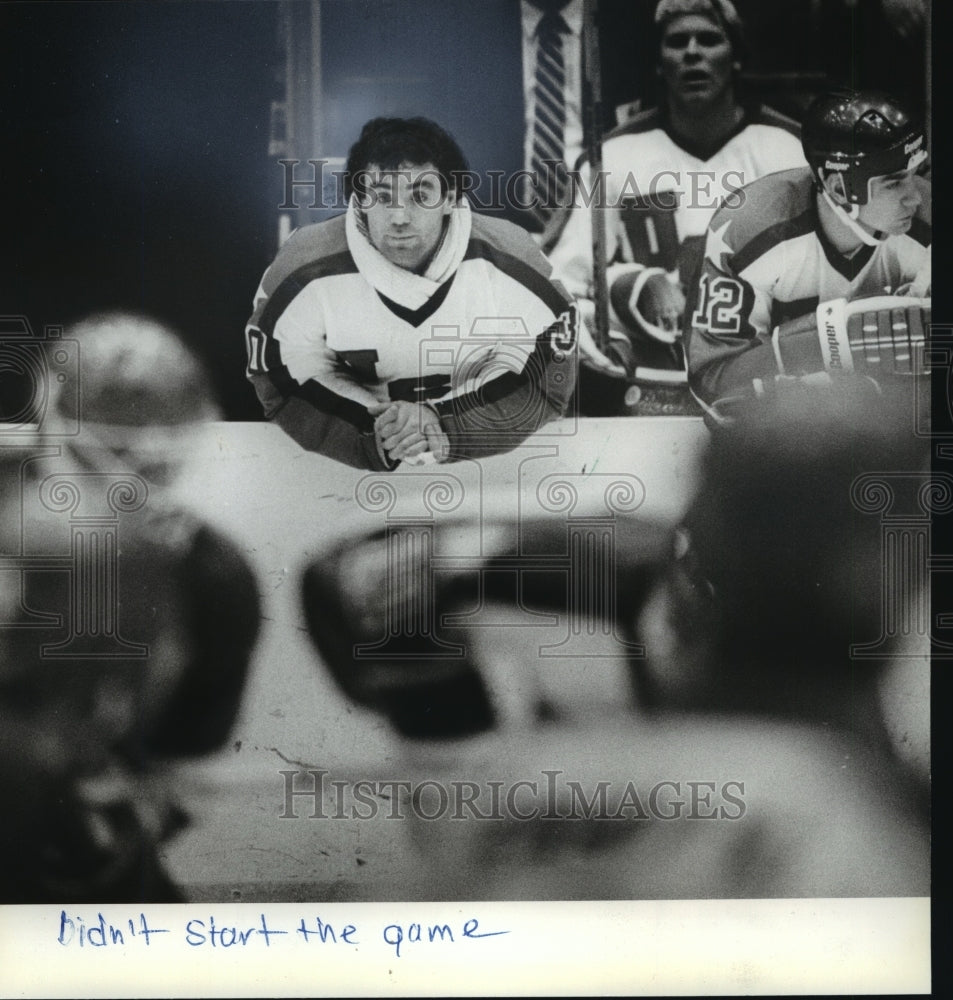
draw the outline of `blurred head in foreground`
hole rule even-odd
[[[116,311],[90,315],[73,325],[65,335],[79,341],[79,362],[81,434],[71,447],[81,464],[103,471],[121,471],[123,467],[158,485],[166,485],[174,478],[185,456],[183,451],[198,424],[219,418],[219,411],[207,376],[200,362],[174,330],[149,317],[133,313]]]
[[[758,712],[847,723],[858,711],[866,711],[882,662],[851,657],[851,647],[881,635],[884,563],[881,518],[868,507],[871,491],[895,490],[898,504],[915,502],[928,454],[923,441],[914,436],[912,411],[871,392],[868,382],[842,379],[836,387],[810,386],[796,381],[740,409],[733,424],[715,431],[705,459],[699,492],[684,522],[666,601],[649,603],[656,624],[647,626],[660,639],[650,650],[645,691],[655,707]]]

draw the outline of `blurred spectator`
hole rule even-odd
[[[891,654],[909,658],[923,644],[901,631],[911,609],[894,601],[921,602],[915,564],[890,564],[881,519],[862,508],[867,495],[857,492],[864,474],[875,478],[865,489],[897,498],[889,513],[895,520],[911,502],[913,514],[922,514],[917,498],[930,468],[928,445],[913,433],[908,407],[896,399],[872,394],[865,379],[847,377],[836,387],[787,381],[770,395],[738,406],[734,424],[716,429],[705,461],[699,492],[677,536],[677,558],[665,586],[647,604],[641,627],[651,639],[639,686],[641,704],[648,710],[755,714],[818,726],[871,757],[887,780],[899,780],[914,814],[925,805],[926,766],[922,737],[929,713],[927,687],[909,669],[900,669]],[[882,635],[890,608],[897,639],[881,658],[853,658],[850,650]],[[888,591],[902,585],[903,594]]]
[[[229,540],[172,502],[163,488],[172,484],[201,423],[217,413],[202,369],[172,331],[141,315],[111,313],[87,318],[65,334],[79,343],[80,421],[65,411],[66,389],[53,396],[47,418],[27,445],[4,448],[4,553],[19,553],[18,565],[0,573],[4,593],[0,653],[0,713],[3,719],[2,794],[26,803],[16,823],[5,826],[5,844],[21,863],[5,875],[1,890],[4,901],[173,901],[181,897],[158,861],[158,844],[188,821],[163,783],[162,759],[204,754],[222,747],[235,719],[259,625],[259,591],[247,561]],[[50,483],[62,483],[60,496],[83,504],[82,545],[73,535],[70,515],[43,493]],[[66,557],[67,565],[41,567],[45,555]],[[111,496],[120,507],[97,509]],[[103,516],[90,523],[90,509]]]
[[[506,526],[491,527],[473,560],[459,525],[436,531],[430,547],[381,536],[344,544],[317,561],[304,577],[305,610],[316,647],[343,689],[360,703],[381,712],[404,737],[398,776],[410,784],[399,804],[428,876],[407,878],[410,899],[603,899],[914,895],[929,891],[927,822],[917,786],[894,753],[881,708],[880,663],[850,660],[850,643],[878,634],[882,558],[880,524],[853,506],[850,488],[859,472],[882,469],[921,471],[921,454],[862,390],[855,396],[798,385],[713,439],[697,499],[682,531],[677,562],[666,570],[667,530],[647,522],[618,521],[614,549],[617,586],[600,599],[573,590],[571,565],[586,566],[588,587],[603,576],[583,547],[566,546],[566,523],[521,524],[517,549]],[[557,656],[568,626],[589,645]],[[429,568],[427,552],[451,554],[453,567]],[[549,554],[550,566],[530,566],[536,552]],[[396,552],[414,553],[407,563],[392,564]],[[397,584],[381,593],[382,577]]]
[[[646,379],[655,371],[660,382],[684,386],[684,360],[681,343],[686,291],[696,284],[708,221],[724,197],[762,175],[804,163],[796,124],[739,91],[738,76],[746,58],[743,23],[730,0],[661,0],[655,11],[657,71],[662,87],[661,103],[609,133],[603,144],[605,184],[610,342],[604,351],[632,377],[638,369]],[[550,255],[556,275],[579,300],[585,322],[592,326],[598,290],[594,287],[592,226],[593,216],[580,187],[576,203]],[[580,373],[580,401],[584,413],[620,412],[625,385],[608,385],[604,378],[590,379],[584,365]],[[594,186],[588,165],[582,164],[579,174],[587,192]],[[683,388],[684,405],[691,405]]]
[[[849,647],[880,632],[883,566],[880,521],[864,512],[851,488],[863,473],[921,475],[928,467],[928,453],[896,402],[871,393],[865,379],[845,377],[837,388],[794,381],[779,385],[775,393],[739,406],[733,425],[715,428],[703,465],[698,494],[678,532],[670,586],[671,625],[678,637],[680,655],[648,656],[647,684],[640,685],[642,703],[686,710],[748,710],[842,726],[878,748],[885,745],[874,680],[883,664],[851,661]]]
[[[81,418],[79,435],[58,437],[59,397],[54,399],[51,416],[40,429],[38,441],[57,440],[62,454],[45,456],[30,463],[23,487],[25,509],[32,510],[39,530],[61,530],[66,519],[37,502],[36,485],[46,476],[92,475],[105,481],[131,474],[141,480],[141,507],[120,514],[119,539],[141,538],[166,549],[181,573],[181,622],[194,646],[194,661],[171,708],[163,731],[153,735],[154,749],[169,752],[204,753],[224,741],[237,708],[259,624],[257,588],[249,565],[234,543],[173,500],[171,488],[190,457],[193,441],[219,413],[205,370],[175,331],[143,315],[116,312],[91,315],[65,332],[80,343]],[[143,586],[141,579],[126,580],[127,587]]]

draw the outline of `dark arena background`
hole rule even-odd
[[[365,122],[374,116],[428,116],[456,137],[486,192],[525,167],[520,0],[289,0],[0,2],[0,533],[0,793],[33,733],[3,728],[21,707],[7,665],[77,638],[68,614],[79,599],[65,586],[87,528],[113,543],[151,510],[85,520],[41,491],[55,476],[29,478],[18,420],[36,387],[3,346],[55,335],[89,314],[124,309],[169,324],[205,364],[222,418],[206,422],[189,442],[161,435],[156,449],[182,447],[182,478],[150,494],[193,543],[174,575],[145,561],[129,604],[156,628],[177,613],[228,664],[248,654],[217,735],[130,767],[135,796],[168,806],[152,857],[201,920],[186,957],[200,961],[216,905],[281,922],[270,904],[301,903],[300,914],[346,924],[336,904],[392,902],[401,921],[400,903],[547,900],[726,903],[724,911],[624,911],[612,971],[588,980],[586,933],[607,928],[607,910],[579,918],[574,941],[553,935],[539,954],[514,953],[531,978],[487,985],[503,937],[469,953],[472,992],[567,992],[571,976],[580,993],[922,992],[929,989],[930,937],[947,951],[940,900],[906,888],[903,858],[930,858],[906,817],[930,828],[930,807],[945,796],[948,750],[930,745],[928,709],[945,721],[953,645],[946,581],[953,563],[953,307],[949,269],[950,163],[944,5],[918,0],[733,0],[745,24],[748,52],[738,87],[798,122],[815,95],[837,85],[890,91],[925,119],[937,227],[933,381],[918,382],[913,435],[931,464],[906,467],[902,502],[920,506],[908,520],[875,511],[867,526],[877,557],[865,564],[886,617],[896,584],[921,617],[890,650],[884,698],[891,770],[844,761],[779,711],[777,742],[737,704],[727,712],[714,691],[710,718],[655,725],[639,712],[668,680],[624,674],[655,640],[673,657],[664,602],[676,591],[699,615],[678,622],[688,634],[704,625],[710,581],[697,579],[686,522],[714,436],[700,409],[654,417],[567,414],[502,455],[376,474],[304,450],[264,415],[246,373],[245,327],[261,277],[293,230],[343,211],[335,177]],[[458,790],[473,773],[510,789],[556,769],[589,796],[606,781],[614,794],[635,774],[640,794],[672,780],[714,782],[716,810],[769,816],[763,829],[800,845],[790,870],[727,829],[728,847],[681,845],[689,873],[667,869],[666,839],[647,835],[635,864],[612,824],[493,824],[387,820],[399,803],[394,780]],[[393,640],[400,614],[426,616],[442,600],[440,655],[465,635],[505,681],[514,662],[552,670],[552,701],[541,696],[531,711],[501,695],[499,731],[481,731],[477,691],[447,668],[429,717],[413,700],[431,648],[402,647],[380,672],[376,649]],[[602,133],[659,100],[652,22],[658,0],[597,0]],[[831,594],[863,590],[862,555],[810,516],[832,551],[780,545],[756,497],[744,514],[771,555],[747,562],[774,584],[806,550],[828,560]],[[74,971],[53,931],[49,987],[19,959],[9,995],[71,995]],[[683,972],[684,940],[722,928],[764,951],[705,950],[716,970]],[[386,992],[404,957],[388,940],[358,954],[363,993]],[[434,583],[392,608],[393,551],[411,560],[406,581]],[[79,431],[58,425],[55,442],[29,439],[44,461],[67,456]],[[22,930],[0,905],[0,994],[6,996],[3,952]],[[765,649],[772,663],[817,626],[813,619]],[[28,837],[11,822],[2,846],[12,867]],[[171,982],[170,993],[198,990],[170,955]],[[910,958],[915,971],[886,976],[879,956]],[[57,707],[53,727],[82,740],[82,726]],[[505,200],[477,209],[517,222],[526,219]],[[790,492],[815,514],[810,472]],[[441,709],[474,728],[427,728]],[[744,910],[762,892],[791,910]],[[456,982],[426,980],[419,995],[455,992]],[[902,859],[874,871],[865,847]],[[35,486],[30,511],[10,469]],[[353,988],[344,978],[313,987],[315,995]],[[200,711],[174,702],[184,730]],[[110,588],[91,572],[82,580],[101,597]],[[947,850],[932,856],[938,879],[947,876]],[[778,772],[796,791],[778,805]],[[566,782],[551,803],[579,802]],[[94,474],[79,462],[68,471],[81,484]],[[882,473],[878,457],[850,474]],[[62,920],[59,907],[45,906],[37,918]],[[82,900],[93,927],[100,901]],[[876,635],[854,636],[881,656]],[[151,427],[132,441],[149,453]],[[80,395],[66,397],[79,427]],[[789,969],[764,942],[770,931]],[[867,661],[843,685],[853,692]],[[370,798],[351,797],[366,778]],[[671,937],[656,948],[659,923]],[[327,169],[319,185],[311,160]]]

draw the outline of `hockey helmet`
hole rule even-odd
[[[822,94],[809,106],[803,122],[802,143],[806,159],[817,178],[837,172],[843,178],[845,191],[850,205],[864,205],[868,199],[870,180],[875,177],[918,168],[927,160],[926,138],[923,125],[895,99],[881,92],[844,90]]]

